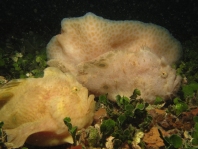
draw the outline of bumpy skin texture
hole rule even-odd
[[[6,84],[0,88],[0,121],[5,122],[3,127],[8,137],[8,143],[12,143],[14,148],[22,146],[26,140],[31,144],[41,146],[51,146],[65,143],[66,142],[72,142],[71,137],[68,132],[68,128],[64,125],[63,119],[70,116],[72,124],[80,129],[89,125],[92,123],[95,107],[95,103],[93,95],[88,96],[88,90],[79,83],[76,80],[72,75],[68,73],[66,74],[62,73],[59,69],[51,67],[45,68],[45,73],[43,78],[33,78],[13,80]]]
[[[141,96],[139,96],[151,104],[157,96],[167,99],[174,95],[180,86],[181,77],[176,75],[176,71],[165,63],[163,59],[159,59],[156,55],[150,52],[148,48],[144,48],[134,53],[129,53],[121,51],[117,52],[111,52],[104,54],[96,59],[88,62],[82,63],[78,65],[78,73],[77,77],[80,82],[85,86],[93,93],[97,95],[104,94],[108,93],[108,98],[114,101],[117,94],[118,95],[130,97],[132,94],[134,89],[138,88],[141,92]]]
[[[81,83],[88,88],[88,90],[97,95],[105,93],[108,93],[110,99],[115,100],[115,95],[119,94],[127,96],[132,95],[133,89],[138,88],[142,93],[142,97],[149,102],[155,101],[155,96],[160,96],[167,99],[176,93],[180,85],[181,77],[177,76],[175,70],[171,68],[180,58],[182,54],[181,44],[164,28],[150,23],[145,23],[137,21],[112,21],[97,16],[91,13],[87,13],[85,16],[77,18],[64,18],[61,24],[62,28],[62,33],[52,38],[47,47],[48,63],[51,66],[57,67],[66,72],[71,72],[77,79]],[[106,64],[100,64],[103,60]]]

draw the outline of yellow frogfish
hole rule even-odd
[[[78,127],[78,130],[88,126],[92,123],[95,109],[94,95],[88,95],[88,90],[79,83],[71,74],[62,72],[58,69],[53,67],[49,67],[44,70],[44,78],[34,78],[20,79],[12,80],[0,88],[0,121],[4,122],[3,128],[7,135],[7,143],[12,144],[12,148],[17,148],[21,146],[26,142],[33,145],[40,146],[52,146],[62,144],[67,142],[72,143],[71,135],[69,134],[68,129],[63,120],[66,117],[70,117],[72,125]]]

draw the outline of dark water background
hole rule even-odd
[[[103,17],[107,19],[116,20],[138,20],[144,22],[153,23],[164,27],[170,31],[177,40],[183,42],[189,39],[193,36],[198,36],[198,0],[0,0],[0,41],[1,43],[13,37],[17,38],[21,38],[24,34],[21,33],[29,33],[30,31],[40,35],[45,35],[45,40],[48,41],[55,35],[59,33],[61,28],[60,25],[62,19],[69,17],[78,17],[83,15],[88,12],[92,12],[97,15]],[[58,149],[65,148],[64,144],[62,147],[58,147]]]
[[[83,15],[88,12],[92,12],[99,16],[109,19],[114,20],[137,20],[145,22],[149,22],[157,24],[166,28],[172,33],[174,37],[181,41],[186,40],[193,36],[198,36],[198,0],[0,0],[0,40],[3,41],[12,36],[19,36],[20,38],[22,32],[27,32],[32,31],[39,34],[47,34],[46,40],[48,40],[53,36],[60,32],[60,23],[63,18],[70,17],[78,17]]]

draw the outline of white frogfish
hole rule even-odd
[[[65,72],[71,72],[79,82],[83,84],[92,93],[96,95],[104,94],[108,94],[108,98],[115,102],[115,96],[118,94],[129,97],[133,92],[133,90],[137,88],[141,91],[141,98],[149,102],[153,102],[158,95],[166,100],[177,93],[181,83],[181,77],[177,75],[175,70],[173,67],[180,59],[182,55],[182,50],[180,42],[175,39],[165,28],[151,23],[145,23],[138,21],[114,21],[105,19],[97,16],[91,13],[87,13],[85,16],[74,18],[67,18],[62,20],[61,25],[61,33],[52,38],[47,47],[48,63],[50,66],[57,67]]]
[[[180,86],[181,77],[176,74],[176,70],[167,65],[164,60],[159,58],[154,54],[150,52],[148,48],[144,48],[134,53],[130,53],[123,51],[114,51],[106,53],[95,59],[91,61],[82,63],[78,65],[78,72],[77,76],[78,80],[92,92],[96,95],[104,94],[108,93],[108,98],[114,101],[117,94],[123,96],[130,97],[135,89],[139,89],[141,92],[141,98],[142,98],[149,103],[153,103],[156,97],[160,97],[164,99],[169,99],[175,95]]]

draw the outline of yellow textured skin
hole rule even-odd
[[[67,126],[64,125],[63,119],[70,116],[72,124],[80,129],[89,125],[92,123],[95,107],[95,103],[93,95],[88,96],[88,90],[79,83],[76,80],[72,75],[68,73],[64,74],[58,68],[49,67],[45,69],[43,78],[33,78],[12,80],[0,88],[0,121],[5,122],[3,127],[8,137],[8,143],[12,143],[14,148],[22,146],[26,140],[31,144],[41,146],[50,146],[55,145],[62,144],[66,142],[72,142],[70,135],[69,135]]]

